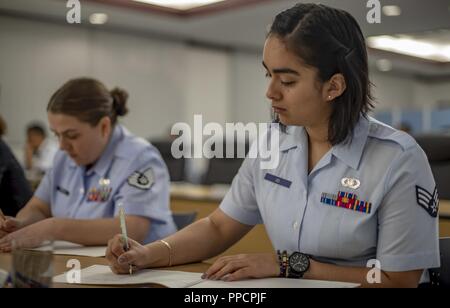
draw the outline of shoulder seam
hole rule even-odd
[[[411,152],[415,150],[417,151],[418,149],[419,148],[411,147],[407,149],[398,154],[393,160],[388,169],[386,177],[386,183],[385,181],[383,196],[387,195],[386,194],[388,189],[388,185],[390,182],[391,175],[394,168],[394,166],[396,166],[401,159],[407,152]]]
[[[400,146],[403,151],[406,151],[410,149],[414,149],[417,145],[414,138],[410,136],[408,136],[407,142],[403,143],[395,139],[395,135],[396,135],[400,132],[394,132],[393,134],[383,137],[378,136],[371,134],[367,137],[377,139],[383,141],[388,141],[396,144]]]

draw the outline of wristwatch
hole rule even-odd
[[[290,278],[302,278],[305,273],[306,272],[307,272],[310,266],[310,256],[307,255],[299,252],[293,252],[289,257],[287,269],[287,277]]]

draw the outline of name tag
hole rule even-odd
[[[276,176],[269,173],[266,173],[265,177],[263,178],[266,180],[282,186],[287,188],[291,188],[290,187],[292,183],[291,181],[284,179],[281,178]]]
[[[59,186],[57,186],[56,189],[57,191],[67,196],[71,195],[69,194],[71,193],[67,190]]]

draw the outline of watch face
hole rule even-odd
[[[292,254],[289,259],[289,264],[290,266],[295,272],[302,273],[308,270],[309,265],[309,261],[308,257],[304,254],[296,252],[297,253]]]

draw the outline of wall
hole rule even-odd
[[[24,128],[30,121],[39,120],[46,123],[46,105],[53,92],[71,77],[88,76],[100,79],[110,88],[120,86],[130,93],[129,107],[130,113],[123,121],[129,129],[140,136],[154,138],[167,135],[172,124],[178,121],[191,122],[195,113],[202,113],[208,121],[223,122],[230,118],[229,111],[231,73],[230,54],[224,51],[218,51],[190,47],[183,43],[158,40],[147,37],[115,33],[80,27],[25,20],[0,16],[0,112],[8,122],[9,130],[6,140],[15,147],[21,147],[24,141]]]
[[[226,121],[241,122],[264,122],[270,120],[270,102],[265,98],[266,84],[261,54],[236,51],[215,50],[208,48],[193,47],[182,42],[169,41],[128,33],[116,33],[78,26],[64,25],[0,16],[0,112],[7,120],[10,128],[7,139],[15,148],[21,148],[24,141],[24,128],[30,121],[39,120],[46,122],[45,108],[51,94],[68,79],[79,76],[92,76],[105,82],[108,87],[120,86],[130,92],[130,114],[123,120],[129,129],[140,136],[154,138],[167,135],[172,123],[180,121],[192,123],[194,113],[203,113],[205,123],[211,121],[222,123]],[[377,110],[386,110],[394,107],[411,108],[420,108],[425,105],[435,106],[437,101],[450,99],[450,82],[427,82],[410,77],[372,71],[371,77],[376,86],[374,93],[378,101]]]

